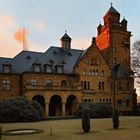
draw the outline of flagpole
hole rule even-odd
[[[23,50],[25,50],[25,27],[23,25]]]

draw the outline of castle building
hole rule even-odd
[[[104,17],[104,24],[97,27],[98,34],[96,38],[92,38],[91,46],[84,50],[71,49],[71,39],[66,32],[61,39],[61,47],[56,47],[52,46],[44,53],[28,51],[23,51],[18,54],[13,58],[0,58],[0,99],[4,99],[11,98],[18,96],[26,96],[30,100],[36,100],[40,102],[45,111],[45,116],[53,116],[70,115],[74,114],[80,103],[84,102],[88,102],[98,104],[106,103],[112,105],[112,107],[116,108],[120,111],[124,112],[133,111],[136,107],[136,94],[134,88],[134,80],[132,76],[131,66],[130,61],[130,41],[131,33],[127,29],[127,21],[125,18],[120,22],[120,13],[111,5],[110,9],[107,12]]]

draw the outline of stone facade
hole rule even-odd
[[[71,39],[66,33],[61,39],[62,48],[55,47],[51,47],[44,53],[40,53],[34,52],[24,51],[20,53],[12,59],[4,58],[0,58],[0,99],[4,99],[19,96],[26,96],[30,100],[38,100],[43,107],[45,112],[45,116],[53,116],[70,115],[74,114],[80,103],[85,102],[89,102],[98,104],[105,103],[112,105],[112,107],[116,108],[120,111],[133,111],[136,106],[136,94],[134,88],[134,80],[131,76],[132,72],[130,66],[130,42],[131,32],[127,31],[127,22],[124,18],[120,23],[120,14],[111,6],[110,8],[104,17],[104,25],[99,25],[97,29],[98,31],[98,36],[92,40],[91,46],[85,50],[77,50],[71,49]]]

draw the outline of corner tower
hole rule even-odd
[[[98,35],[96,38],[96,43],[98,47],[102,53],[104,57],[108,63],[110,67],[110,68],[114,68],[117,64],[123,64],[126,69],[130,69],[130,42],[131,32],[127,31],[127,20],[124,18],[121,22],[120,19],[120,14],[111,4],[110,8],[105,15],[103,19],[104,20],[104,24],[103,25],[99,24],[99,25],[97,28]]]

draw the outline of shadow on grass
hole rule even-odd
[[[83,135],[94,133],[101,133],[98,131],[91,131],[87,133],[81,132],[77,132],[72,134]]]
[[[120,127],[122,128],[114,129],[115,128],[108,129],[106,130],[112,131],[125,130],[130,128],[124,128]]]

